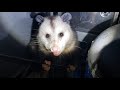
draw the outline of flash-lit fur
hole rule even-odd
[[[50,52],[51,47],[56,44],[60,47],[61,53],[62,54],[66,54],[73,51],[76,47],[78,45],[77,40],[76,34],[75,33],[72,29],[70,25],[68,23],[64,22],[63,21],[60,16],[55,16],[51,18],[46,17],[43,22],[39,28],[39,31],[37,37],[39,45],[39,49],[46,54],[49,54]],[[61,38],[57,35],[62,32],[63,32],[64,34],[65,35]],[[50,38],[48,39],[45,37],[47,33],[50,34]]]

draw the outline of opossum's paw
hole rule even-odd
[[[48,73],[49,75],[48,71],[44,71],[42,70],[40,74],[40,78],[48,78]]]
[[[42,70],[40,76],[42,78],[47,78],[49,73],[51,62],[52,61],[48,61],[46,59],[42,65]]]
[[[76,67],[73,65],[68,65],[67,70],[67,72],[72,72],[76,70]]]
[[[42,69],[45,71],[49,71],[50,70],[51,62],[52,61],[48,61],[46,59],[42,65]]]

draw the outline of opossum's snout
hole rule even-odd
[[[60,49],[58,48],[60,47],[53,47],[52,49],[51,47],[51,52],[52,52],[54,56],[59,56],[61,53]]]
[[[58,43],[54,42],[50,45],[50,51],[52,52],[54,56],[59,56],[62,52],[62,50],[59,43],[57,42]]]

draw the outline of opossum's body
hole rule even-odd
[[[80,66],[80,50],[79,45],[75,31],[73,31],[69,23],[63,20],[64,18],[65,17],[57,16],[54,16],[50,17],[45,17],[38,30],[37,40],[38,42],[37,41],[38,48],[37,48],[40,54],[39,53],[41,61],[44,62],[46,60],[53,62],[51,63],[57,66],[57,65],[59,66],[63,66],[60,68],[63,68],[63,71],[67,69],[64,68],[67,68],[68,65],[74,65],[76,68],[79,64]],[[57,75],[62,74],[64,73],[61,72],[59,73],[57,72]],[[59,70],[55,70],[57,71]]]

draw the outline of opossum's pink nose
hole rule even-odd
[[[53,47],[51,50],[51,52],[55,55],[53,56],[58,56],[62,53],[60,53],[60,49],[57,47]]]

